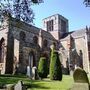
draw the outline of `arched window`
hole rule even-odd
[[[4,51],[5,39],[2,37],[0,41],[0,63],[3,63],[4,61]]]
[[[48,41],[45,39],[44,38],[43,45],[45,47],[49,46],[48,45]]]
[[[34,36],[33,39],[34,44],[38,44],[38,40],[37,36]]]
[[[24,41],[26,37],[26,36],[25,32],[21,31],[20,34],[20,39]]]

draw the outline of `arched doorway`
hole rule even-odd
[[[35,57],[33,52],[32,50],[29,54],[28,60],[27,71],[27,77],[28,75],[31,79],[32,75],[32,68],[37,65],[34,63],[36,63],[35,61]]]
[[[33,54],[31,52],[29,55],[29,63],[28,63],[30,67],[33,67]]]
[[[35,60],[35,56],[33,51],[32,50],[29,54],[29,59],[28,64],[31,68],[32,67],[36,66],[35,62],[36,64]]]

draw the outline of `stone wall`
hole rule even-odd
[[[15,20],[17,19],[11,18],[9,20],[9,24],[8,39],[7,55],[6,60],[6,73],[13,73],[14,68],[13,65],[13,63],[15,67],[15,63],[17,63],[19,67],[19,72],[24,73],[26,72],[26,67],[28,66],[29,62],[29,57],[30,53],[33,53],[34,65],[37,66],[38,64],[39,59],[41,54],[43,53],[43,55],[47,55],[48,59],[50,55],[50,47],[54,41],[55,42],[56,42],[55,38],[49,33],[45,31],[31,25],[29,25],[23,22],[19,21]],[[44,43],[46,39],[47,43],[47,44],[45,47]],[[47,62],[49,62],[48,60]],[[9,69],[10,68],[12,69]]]
[[[79,66],[83,68],[88,74],[89,72],[89,65],[88,50],[87,40],[87,36],[88,35],[84,34],[81,36],[73,37],[74,41],[73,44],[70,55],[69,56],[68,43],[68,38],[64,39],[61,40],[62,49],[60,50],[62,50],[61,53],[63,58],[63,62],[62,63],[64,66],[65,68],[67,63],[66,62],[68,58],[71,58],[73,62],[74,69]],[[83,66],[80,65],[81,62]]]
[[[9,24],[8,26],[8,17],[7,17],[3,20],[5,21],[1,24],[0,31],[0,41],[3,37],[4,39],[3,48],[3,52],[0,52],[1,53],[3,53],[3,56],[0,57],[3,57],[3,60],[0,60],[3,62],[0,62],[0,73],[3,74],[5,73],[5,68],[6,64],[5,66],[6,58],[7,47],[7,43],[8,37],[7,39],[8,35],[8,30],[9,32],[8,28]],[[1,45],[0,47],[2,47]]]
[[[77,54],[79,55],[81,49],[82,54],[83,64],[83,68],[88,74],[89,70],[89,61],[88,63],[89,60],[87,54],[88,56],[88,50],[87,49],[88,47],[86,43],[87,43],[87,41],[85,37],[81,37],[83,38],[79,38],[75,39],[75,43]]]

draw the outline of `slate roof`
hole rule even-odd
[[[80,37],[85,35],[86,31],[86,29],[79,29],[81,30],[77,30],[75,31],[71,34],[73,38],[75,38]]]
[[[65,38],[68,37],[68,35],[69,35],[75,31],[73,31],[71,32],[64,33],[62,37],[60,38],[63,39]]]
[[[62,37],[61,36],[61,40],[66,40],[70,38],[70,34],[73,38],[76,38],[84,36],[86,32],[86,29],[79,29],[81,30],[71,31],[73,32],[64,33]]]

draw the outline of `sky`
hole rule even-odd
[[[44,0],[44,3],[42,3],[38,5],[32,5],[32,8],[35,14],[35,17],[34,22],[36,27],[43,28],[42,18],[43,19],[47,17],[55,14],[59,14],[63,16],[68,19],[69,23],[69,31],[72,31],[81,29],[86,27],[87,25],[89,28],[90,24],[90,7],[85,7],[85,5],[83,3],[84,0]]]

